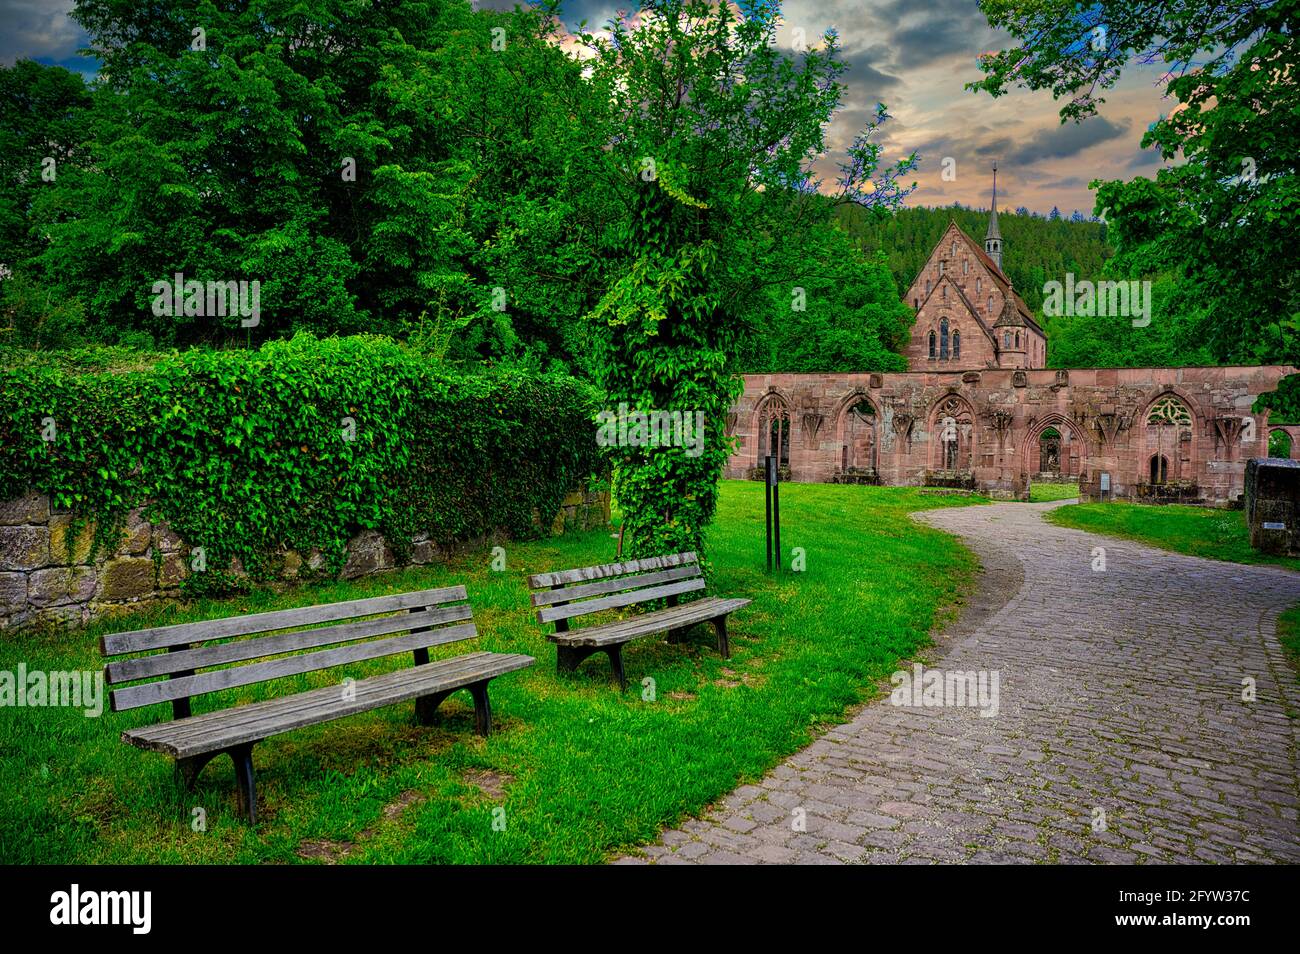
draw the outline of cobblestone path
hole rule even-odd
[[[1276,640],[1275,616],[1300,600],[1300,574],[1189,557],[1049,524],[1040,518],[1053,504],[999,504],[927,512],[917,518],[962,537],[985,565],[979,590],[963,618],[939,638],[931,663],[945,671],[997,671],[999,712],[989,719],[970,707],[903,707],[881,698],[770,772],[760,783],[735,790],[704,820],[693,820],[618,863],[972,863],[1300,862],[1296,758],[1300,726],[1300,695]],[[1243,679],[1253,678],[1257,699],[1243,702]],[[1096,546],[1105,548],[1105,571],[1093,570]]]

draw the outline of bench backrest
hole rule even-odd
[[[166,651],[106,663],[104,680],[111,685],[155,679],[111,691],[111,709],[119,711],[171,700],[176,716],[189,715],[189,697],[410,651],[418,662],[427,661],[429,647],[477,636],[464,585],[154,628],[103,636],[100,651],[105,658],[164,649]]]
[[[704,589],[706,585],[695,552],[686,552],[636,560],[533,575],[529,577],[532,605],[539,608],[537,616],[539,623],[555,622],[558,630],[568,629],[568,620],[584,615],[662,598],[674,603],[679,595]]]

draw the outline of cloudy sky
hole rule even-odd
[[[988,206],[991,162],[999,161],[999,207],[1092,212],[1091,179],[1153,175],[1159,159],[1138,146],[1147,125],[1169,108],[1154,67],[1131,67],[1118,87],[1108,93],[1100,115],[1082,124],[1060,125],[1057,105],[1048,94],[1015,91],[997,100],[962,89],[965,83],[980,77],[975,58],[981,52],[1008,47],[1011,39],[990,29],[974,0],[786,0],[779,42],[789,46],[798,28],[813,42],[832,26],[838,31],[849,70],[844,107],[829,134],[832,148],[843,149],[879,101],[886,104],[894,118],[886,125],[881,140],[891,161],[914,150],[920,154],[919,187],[910,204],[934,206],[957,202],[978,207]],[[93,74],[95,63],[76,53],[87,42],[83,31],[67,15],[72,0],[0,0],[0,63],[8,65],[21,56]],[[568,0],[564,19],[572,26],[585,17],[592,29],[607,21],[616,8],[633,5],[602,0]],[[940,176],[944,157],[956,160],[956,180],[945,182]],[[479,0],[483,5],[510,6],[514,0]],[[822,171],[829,181],[833,168]]]

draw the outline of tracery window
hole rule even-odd
[[[1152,407],[1148,415],[1147,423],[1153,425],[1175,425],[1190,426],[1192,422],[1191,414],[1187,407],[1177,397],[1167,396],[1157,401]]]

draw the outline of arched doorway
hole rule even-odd
[[[931,411],[929,431],[931,483],[945,485],[952,480],[967,481],[973,472],[976,435],[974,414],[970,405],[963,397],[954,394],[940,400]]]
[[[1138,478],[1154,486],[1184,482],[1187,474],[1193,473],[1194,419],[1189,407],[1178,395],[1167,393],[1158,397],[1148,408],[1145,419],[1146,466]]]
[[[1039,474],[1059,477],[1062,472],[1062,434],[1054,427],[1049,426],[1040,433],[1038,442],[1039,452],[1039,462],[1037,470]]]
[[[877,467],[877,442],[876,438],[877,418],[874,406],[865,398],[859,398],[850,402],[844,409],[842,423],[841,471],[847,474],[875,474]]]
[[[788,404],[780,395],[773,392],[766,396],[755,410],[756,455],[752,465],[758,470],[764,468],[766,457],[770,454],[777,455],[779,468],[789,469],[790,457],[791,416]]]
[[[1275,458],[1292,458],[1293,442],[1291,436],[1286,430],[1276,429],[1269,432],[1268,449],[1268,456]]]
[[[1169,478],[1169,463],[1167,457],[1161,454],[1154,454],[1149,461],[1149,483],[1153,486],[1160,486],[1166,484]]]

